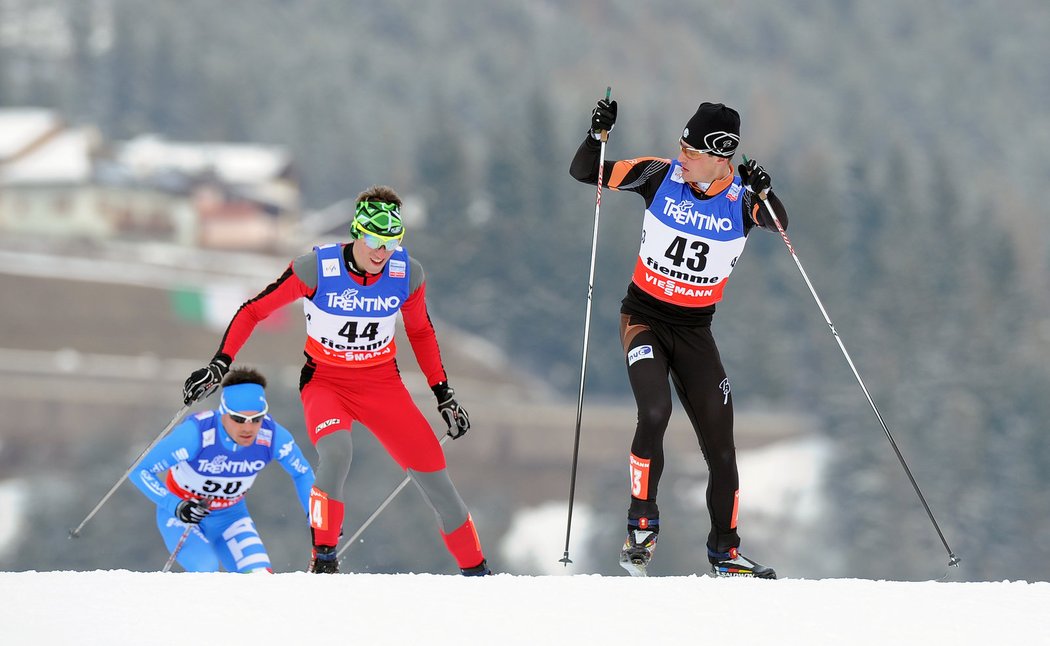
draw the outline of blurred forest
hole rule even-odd
[[[353,2],[254,0],[155,2],[139,0],[0,0],[0,106],[34,105],[58,108],[72,122],[99,125],[110,140],[154,131],[174,139],[260,142],[288,146],[296,160],[307,206],[318,210],[375,183],[388,183],[425,204],[426,219],[409,232],[406,245],[427,267],[432,312],[491,341],[537,378],[574,399],[578,383],[595,191],[570,179],[567,164],[586,131],[592,106],[609,85],[620,108],[607,157],[674,156],[681,128],[701,100],[723,101],[742,112],[742,151],[766,166],[791,215],[791,241],[947,535],[973,578],[1050,579],[1050,434],[1050,294],[1045,287],[1050,251],[1042,189],[1050,175],[1049,5],[1045,0],[886,2],[771,0],[712,3],[599,1],[506,3],[476,0]],[[780,237],[756,231],[728,288],[714,325],[739,408],[804,411],[816,417],[839,451],[827,486],[841,535],[812,536],[814,551],[833,541],[854,560],[889,560],[914,551],[936,561],[942,547]],[[596,402],[628,394],[614,325],[635,256],[642,204],[635,195],[608,192],[602,202],[587,387]],[[889,517],[875,509],[908,510]]]

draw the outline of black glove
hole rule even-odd
[[[200,523],[210,512],[210,507],[208,502],[194,499],[186,499],[178,503],[175,512],[176,517],[185,523],[196,524]]]
[[[771,177],[767,171],[754,160],[752,159],[738,166],[738,173],[744,185],[749,187],[756,194],[763,194],[771,188]]]
[[[438,410],[448,426],[447,434],[454,439],[461,437],[470,429],[470,422],[468,412],[455,400],[455,391],[445,381],[431,387],[438,401]]]
[[[229,370],[232,361],[228,356],[220,354],[213,358],[208,365],[193,372],[185,381],[183,395],[185,404],[189,405],[209,394],[212,389],[220,384]]]
[[[594,139],[601,139],[600,131],[611,132],[615,124],[617,113],[617,102],[614,100],[611,102],[605,99],[600,99],[592,112],[590,134]]]

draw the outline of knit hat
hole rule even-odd
[[[720,103],[703,102],[698,108],[696,112],[689,120],[682,134],[682,141],[691,148],[720,157],[731,157],[739,146],[740,117],[737,111]]]

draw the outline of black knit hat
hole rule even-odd
[[[686,145],[702,152],[722,157],[731,157],[739,146],[740,117],[737,111],[720,103],[703,102],[698,108],[696,112],[689,120],[682,134],[682,139]]]

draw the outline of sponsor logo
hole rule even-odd
[[[724,378],[720,383],[718,387],[724,395],[724,405],[727,405],[729,396],[731,391],[730,383],[728,378]]]
[[[310,469],[310,464],[301,462],[298,458],[294,458],[289,465],[292,470],[299,474],[303,474],[307,473]]]
[[[328,307],[340,309],[347,311],[357,310],[367,312],[385,312],[398,310],[402,302],[398,296],[379,297],[365,297],[359,295],[359,290],[355,288],[349,288],[340,293],[330,292],[326,293]]]
[[[189,454],[187,448],[179,448],[171,454],[176,460],[181,461],[185,461],[189,459]]]
[[[378,349],[388,344],[390,340],[389,336],[379,341],[374,342],[362,345],[356,345],[352,346],[341,343],[327,337],[322,336],[319,340],[322,344],[334,350],[351,351],[357,351],[366,352]]]
[[[692,210],[695,205],[690,199],[678,202],[671,197],[665,197],[663,214],[681,225],[688,225],[700,230],[728,231],[732,230],[732,220],[726,217],[718,218],[712,215],[699,212]]]
[[[653,349],[651,345],[642,345],[631,350],[627,355],[628,366],[632,365],[639,360],[649,358],[653,358]]]
[[[658,272],[670,278],[697,284],[715,284],[721,281],[721,277],[717,276],[704,276],[696,275],[663,266],[651,257],[646,257],[646,265]]]
[[[262,460],[250,460],[231,461],[227,455],[218,455],[209,460],[198,460],[196,471],[203,474],[211,474],[216,475],[224,473],[233,474],[253,474],[264,468],[266,463]]]
[[[404,278],[406,275],[407,264],[403,261],[397,260],[389,260],[389,273],[391,277],[398,278]]]
[[[680,284],[673,280],[665,280],[647,273],[645,277],[646,282],[654,285],[668,296],[679,295],[690,297],[707,297],[714,296],[714,289],[700,289]]]
[[[216,433],[214,428],[203,431],[202,436],[202,448],[210,446],[215,443]]]
[[[337,424],[341,421],[340,418],[331,418],[321,423],[315,427],[315,433],[319,432],[324,429],[335,424]]]
[[[278,460],[282,459],[289,455],[293,449],[294,445],[294,440],[290,440],[281,446],[278,452],[277,456]]]
[[[337,276],[340,274],[339,259],[336,258],[322,259],[322,276],[327,277]]]
[[[152,492],[158,496],[164,496],[169,494],[166,488],[162,485],[147,471],[140,471],[140,481]]]
[[[256,442],[258,445],[267,446],[267,447],[271,446],[272,440],[272,431],[268,429],[260,429],[260,431],[256,438]]]
[[[742,185],[738,184],[733,184],[727,194],[726,198],[732,202],[737,201],[740,193],[742,189]]]

